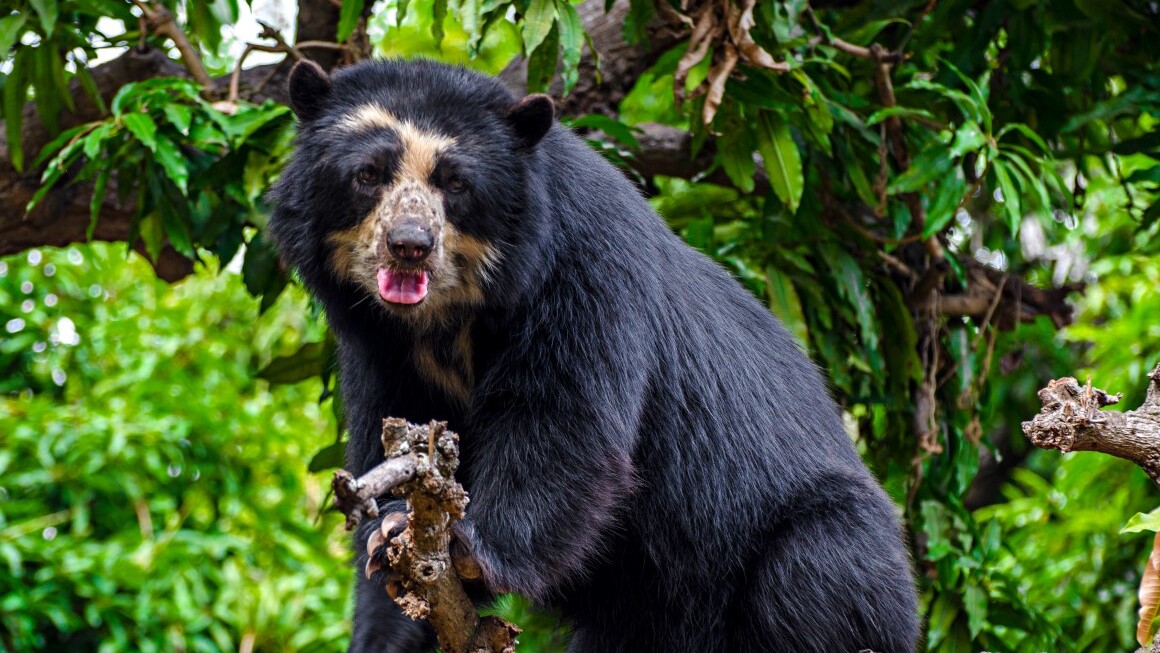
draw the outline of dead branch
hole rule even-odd
[[[347,517],[346,528],[351,530],[365,518],[375,518],[379,516],[377,498],[386,494],[401,484],[414,478],[418,471],[420,460],[417,455],[412,454],[391,459],[375,467],[363,476],[356,479],[350,472],[341,469],[335,472],[332,482],[336,507]]]
[[[1103,407],[1117,403],[1122,395],[1112,395],[1091,385],[1090,381],[1082,387],[1075,378],[1065,377],[1051,382],[1037,393],[1044,406],[1032,421],[1022,423],[1022,430],[1031,442],[1041,448],[1063,451],[1096,451],[1128,460],[1140,466],[1156,483],[1160,485],[1160,363],[1149,375],[1150,381],[1143,404],[1137,410],[1122,412],[1101,411]]]
[[[447,429],[443,421],[421,426],[396,418],[384,419],[382,437],[386,461],[357,479],[345,471],[336,472],[333,483],[337,507],[347,515],[347,529],[353,529],[362,518],[378,516],[377,498],[389,492],[407,498],[409,510],[407,526],[401,534],[387,541],[388,534],[379,530],[371,535],[367,548],[386,542],[386,556],[393,574],[386,589],[391,597],[410,618],[427,620],[435,630],[441,650],[451,653],[514,653],[519,628],[497,617],[480,618],[462,584],[459,569],[463,564],[453,560],[450,552],[452,525],[464,516],[469,497],[453,476],[459,461],[458,436]]]

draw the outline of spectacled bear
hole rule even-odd
[[[339,343],[342,396],[350,433],[347,468],[360,475],[382,460],[382,418],[445,419],[461,438],[460,479],[471,501],[454,535],[478,566],[487,592],[518,592],[559,613],[572,629],[570,652],[913,652],[918,634],[915,588],[896,510],[858,457],[820,374],[776,319],[725,270],[675,236],[627,178],[558,122],[548,96],[515,97],[496,80],[468,70],[428,61],[375,61],[328,73],[306,61],[295,66],[289,80],[290,101],[301,125],[294,153],[273,191],[270,229],[283,255],[322,304]],[[421,651],[434,646],[428,626],[404,618],[385,594],[381,577],[368,582],[360,571],[351,651]],[[365,551],[367,528],[356,536],[356,551]],[[393,502],[384,513],[405,510]]]

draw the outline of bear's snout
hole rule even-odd
[[[404,263],[415,264],[422,262],[429,256],[434,246],[434,239],[430,229],[422,226],[415,221],[408,220],[391,228],[386,235],[388,250],[393,257]]]

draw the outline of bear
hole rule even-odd
[[[293,153],[271,192],[269,229],[283,258],[322,305],[338,344],[340,389],[349,432],[346,468],[359,475],[382,461],[382,418],[446,421],[461,437],[461,466],[456,476],[470,496],[465,518],[455,526],[453,548],[477,565],[483,598],[513,591],[560,616],[570,631],[569,652],[913,652],[919,633],[914,577],[897,510],[859,457],[821,374],[777,319],[726,270],[673,233],[631,180],[557,120],[548,95],[515,96],[495,79],[468,69],[425,60],[378,60],[327,72],[309,61],[298,62],[288,78],[289,103],[300,124]],[[351,651],[425,651],[435,646],[429,626],[403,617],[384,590],[383,571],[365,577],[367,535],[382,525],[372,521],[355,532],[357,583]],[[381,519],[398,520],[406,505],[384,496]]]

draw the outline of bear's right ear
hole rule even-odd
[[[544,94],[532,94],[518,101],[508,109],[506,120],[512,127],[524,147],[529,148],[534,146],[541,140],[551,127],[554,120],[554,105],[550,97]]]
[[[332,88],[332,83],[327,73],[315,62],[308,60],[300,60],[291,70],[288,83],[290,106],[301,121],[312,121],[320,115],[330,95]]]

